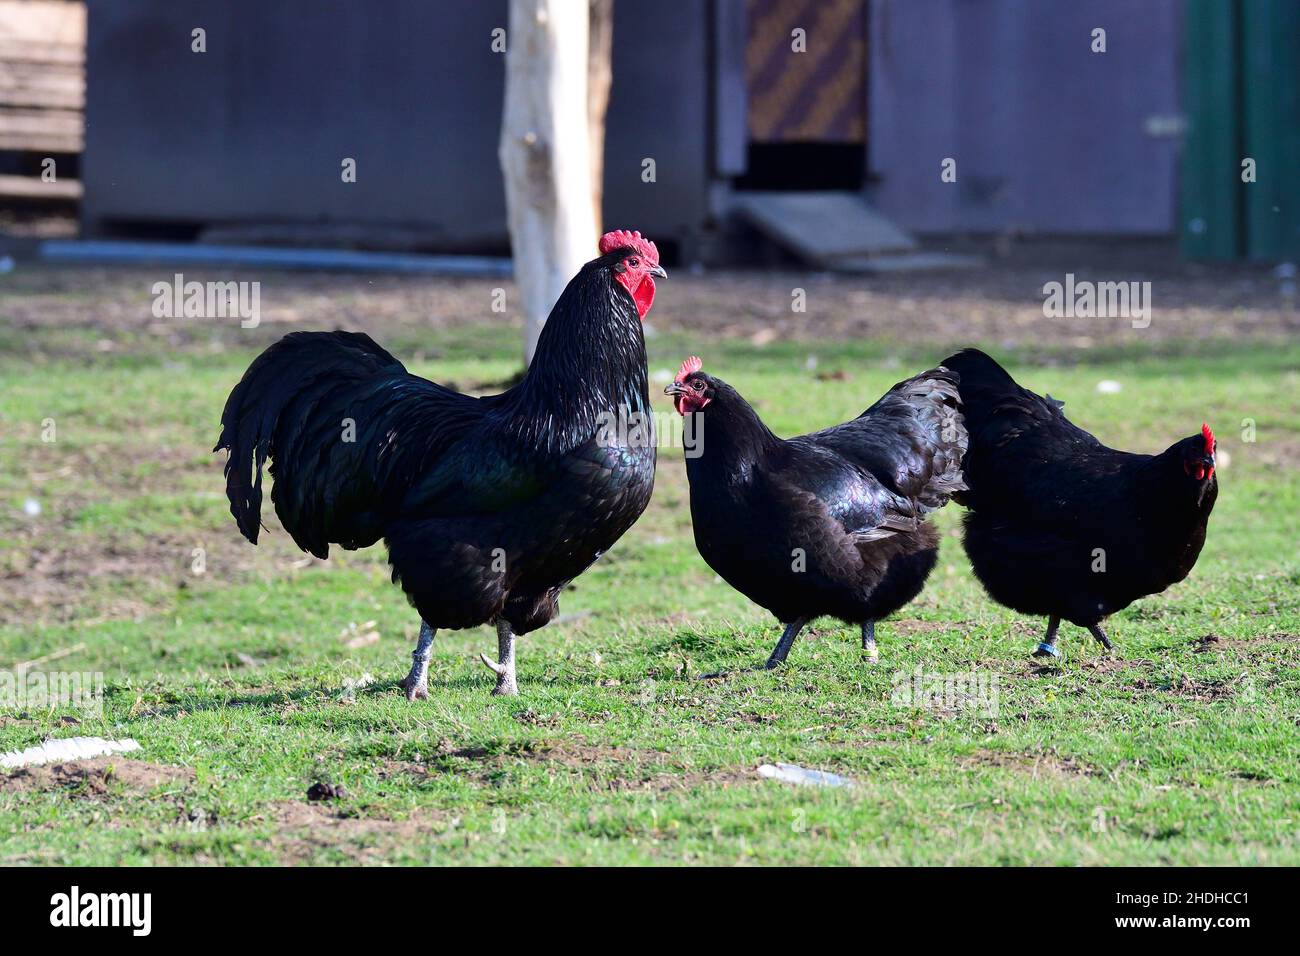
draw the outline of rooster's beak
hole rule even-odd
[[[662,279],[667,279],[667,272],[659,265],[655,265],[647,271],[650,276]]]
[[[676,396],[678,395],[685,394],[687,390],[685,386],[680,383],[674,382],[665,387],[664,394]]]

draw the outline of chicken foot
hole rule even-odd
[[[1048,629],[1043,641],[1039,643],[1032,655],[1036,657],[1049,657],[1061,658],[1061,652],[1056,646],[1057,634],[1061,618],[1052,615],[1049,619]],[[1108,651],[1112,649],[1112,643],[1098,624],[1087,625],[1087,629],[1098,642]]]
[[[785,661],[795,639],[800,631],[808,622],[809,618],[801,617],[787,625],[777,645],[765,665],[766,669],[773,669]]]
[[[1060,622],[1060,616],[1050,616],[1047,632],[1043,640],[1037,646],[1033,653],[1034,657],[1048,657],[1061,658],[1061,653],[1056,644]]]
[[[412,652],[413,663],[409,674],[398,684],[405,690],[408,701],[428,698],[427,674],[435,632],[425,621],[421,620],[421,626],[416,649]]]
[[[870,662],[876,662],[879,658],[879,652],[876,644],[875,633],[875,620],[869,620],[861,624],[861,630],[862,648]]]
[[[514,634],[510,624],[503,619],[498,619],[496,623],[498,638],[498,662],[493,662],[485,654],[480,654],[480,658],[485,665],[497,675],[497,682],[492,692],[493,696],[516,696],[518,692],[515,669]]]
[[[1112,650],[1112,644],[1100,626],[1095,624],[1088,626],[1088,630],[1097,641],[1099,641],[1106,650]]]

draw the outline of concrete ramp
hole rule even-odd
[[[920,250],[914,237],[877,211],[857,192],[733,193],[730,207],[734,213],[783,248],[813,266],[837,272],[875,274],[973,268],[984,265],[983,257]]]
[[[916,240],[904,230],[877,212],[859,194],[848,192],[789,192],[735,193],[731,198],[732,208],[744,220],[785,249],[814,265],[826,268],[846,267],[854,272],[856,264],[877,256],[914,252],[917,248]]]

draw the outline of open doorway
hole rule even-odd
[[[744,166],[733,171],[728,196],[729,210],[764,255],[786,255],[816,267],[846,271],[870,271],[882,268],[885,256],[895,265],[918,248],[914,238],[871,207],[864,195],[868,147],[869,0],[743,0],[745,21],[743,59],[745,113],[743,134],[733,127],[738,140],[743,135]]]
[[[745,84],[746,94],[746,170],[732,181],[736,191],[860,191],[864,184],[867,138],[868,0],[746,0]]]

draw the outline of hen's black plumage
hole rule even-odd
[[[810,619],[827,614],[863,626],[863,646],[875,657],[874,623],[916,597],[937,558],[938,536],[924,516],[964,486],[959,469],[967,438],[960,420],[956,374],[936,368],[897,385],[856,419],[821,431],[783,441],[772,433],[745,399],[725,382],[687,366],[669,389],[682,413],[702,416],[697,433],[701,455],[687,458],[692,520],[698,551],[719,576],[788,625],[767,667],[783,661],[800,628]]]
[[[1003,368],[985,353],[968,348],[945,360],[944,365],[960,373],[963,406],[970,439],[964,470],[968,489],[954,497],[966,507],[964,545],[977,576],[994,599],[1016,611],[1049,616],[1049,632],[1036,653],[1055,655],[1056,632],[1060,618],[1089,629],[1104,645],[1110,645],[1099,625],[1102,619],[1143,596],[1156,593],[1187,577],[1204,544],[1208,519],[1217,495],[1213,438],[1208,427],[1157,455],[1132,454],[1109,448],[1065,418],[1061,403],[1020,387]]]
[[[614,277],[634,249],[620,248],[587,264],[568,285],[543,328],[533,361],[520,384],[498,395],[472,398],[416,376],[363,333],[301,332],[286,336],[257,357],[226,402],[218,447],[230,450],[225,474],[232,512],[243,534],[255,544],[259,533],[262,465],[271,458],[272,500],[282,525],[302,548],[324,559],[332,542],[351,550],[386,539],[393,574],[429,628],[463,628],[493,621],[519,635],[541,627],[556,613],[559,591],[605,552],[639,518],[651,495],[655,466],[654,438],[631,447],[617,443],[603,416],[644,412],[649,408],[643,333],[636,303]]]

